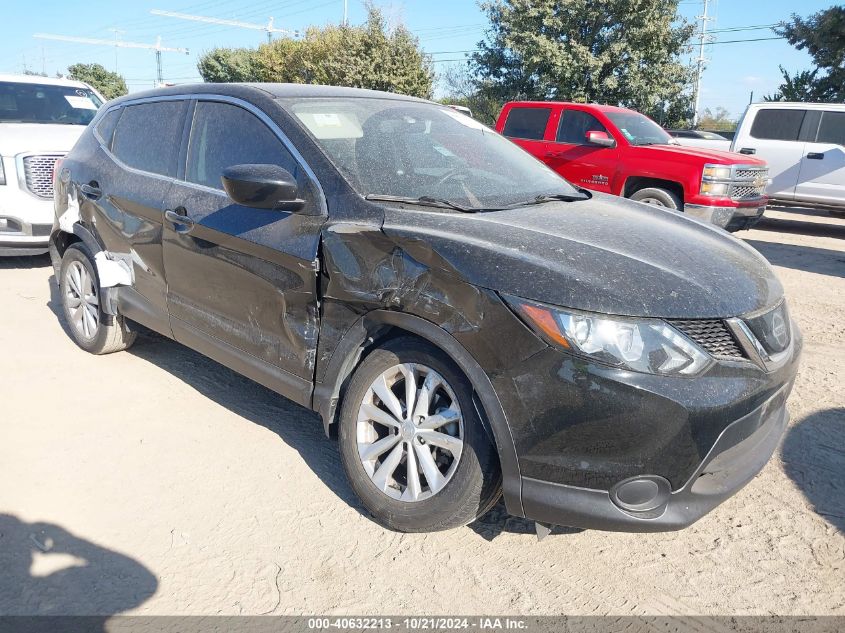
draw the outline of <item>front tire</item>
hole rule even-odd
[[[106,354],[127,349],[135,340],[136,334],[128,330],[123,317],[108,315],[102,310],[101,299],[102,294],[93,257],[88,248],[82,243],[76,243],[68,247],[63,256],[60,272],[60,290],[63,312],[72,338],[79,347],[93,354]]]
[[[664,207],[679,211],[683,211],[683,204],[680,198],[673,192],[666,189],[652,187],[641,189],[630,196],[631,200],[637,201],[656,206]]]
[[[416,339],[403,338],[391,341],[368,355],[355,372],[344,396],[339,423],[339,438],[341,459],[351,486],[376,521],[391,529],[406,532],[420,532],[450,529],[467,524],[488,511],[500,497],[501,475],[496,451],[483,428],[472,399],[472,388],[467,379],[448,357],[435,347]]]

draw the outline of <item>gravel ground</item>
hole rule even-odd
[[[538,544],[530,522],[506,516],[502,505],[468,528],[426,535],[404,535],[383,530],[364,515],[341,473],[336,446],[324,438],[317,416],[175,343],[146,335],[130,351],[99,358],[85,354],[69,340],[59,319],[51,269],[46,258],[0,260],[2,406],[0,416],[0,613],[281,614],[324,613],[369,614],[845,614],[845,222],[814,211],[770,211],[759,229],[738,233],[774,263],[805,337],[806,351],[790,406],[792,421],[781,449],[755,480],[706,518],[680,533],[634,535],[560,529]]]

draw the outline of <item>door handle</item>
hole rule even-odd
[[[187,216],[187,211],[182,207],[180,207],[175,210],[167,209],[164,213],[165,219],[173,225],[177,233],[188,233],[193,229],[195,222]]]
[[[102,195],[102,191],[96,181],[91,181],[90,183],[82,184],[80,187],[80,191],[88,198],[94,200],[98,200]]]
[[[818,160],[823,160],[824,158],[824,154],[822,153],[818,153],[812,152],[807,154],[807,158],[809,159]]]
[[[545,152],[545,157],[550,158],[556,158],[560,157],[564,154],[563,153],[558,151],[549,151]]]
[[[739,153],[747,155],[752,155],[756,154],[756,149],[754,148],[740,148]]]

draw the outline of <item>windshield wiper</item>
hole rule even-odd
[[[531,200],[514,204],[506,207],[508,209],[520,207],[547,203],[548,202],[559,201],[572,202],[586,200],[591,198],[591,195],[584,191],[580,195],[570,194],[542,194],[537,196]]]
[[[425,206],[444,208],[449,208],[467,213],[471,213],[476,211],[476,209],[470,208],[445,199],[428,196],[421,196],[417,198],[378,194],[367,194],[364,199],[375,201],[397,202]]]

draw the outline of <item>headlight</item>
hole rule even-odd
[[[702,178],[704,180],[730,180],[732,176],[732,171],[730,166],[707,164],[704,166]]]
[[[706,181],[701,183],[700,193],[704,195],[722,197],[726,197],[729,195],[730,187],[729,183],[706,182]]]
[[[607,364],[635,371],[656,374],[695,376],[711,362],[709,356],[691,340],[665,322],[655,319],[639,319],[616,317],[571,311],[505,295],[506,300],[539,335],[558,348]]]

